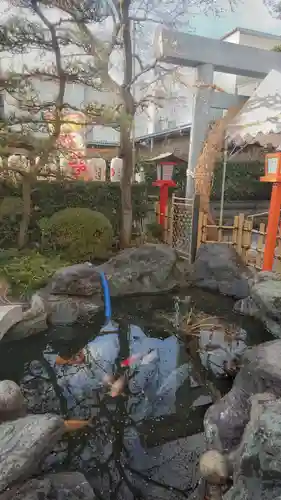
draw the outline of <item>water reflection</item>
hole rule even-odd
[[[88,474],[92,484],[98,491],[101,498],[117,498],[116,489],[122,491],[123,498],[132,497],[143,498],[144,493],[143,474],[147,479],[152,478],[152,471],[163,466],[163,447],[155,445],[192,435],[201,430],[202,416],[212,400],[195,369],[182,344],[176,337],[156,338],[147,335],[139,326],[122,324],[111,324],[113,333],[105,331],[84,345],[85,363],[77,365],[61,365],[55,362],[59,354],[50,343],[44,349],[41,358],[25,363],[21,386],[28,401],[29,410],[35,412],[55,411],[67,419],[91,419],[91,424],[87,429],[71,434],[67,434],[52,455],[48,457],[45,466],[47,470],[68,469],[82,470]],[[104,380],[106,375],[125,376],[127,382],[121,394],[113,399]],[[124,359],[142,354],[131,367],[122,366]],[[174,486],[169,492],[179,489],[176,494],[186,496],[187,492]],[[185,484],[188,492],[191,486],[186,474]],[[163,487],[165,491],[172,480],[171,476]],[[148,353],[153,354],[147,357],[145,363],[142,357]]]

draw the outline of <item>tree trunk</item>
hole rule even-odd
[[[133,158],[131,134],[132,124],[135,113],[135,105],[133,97],[131,93],[131,87],[133,75],[133,59],[131,33],[131,28],[129,14],[131,0],[123,0],[120,4],[122,24],[122,30],[124,61],[124,79],[121,88],[121,94],[123,102],[124,115],[120,125],[120,150],[123,160],[123,170],[121,182],[121,202],[122,210],[121,221],[120,242],[121,248],[125,248],[129,246],[131,241],[132,227],[132,199],[131,188],[133,169]]]
[[[121,219],[120,244],[121,248],[125,248],[130,246],[132,231],[132,224],[133,220],[132,213],[132,199],[131,186],[133,169],[132,146],[130,138],[130,127],[124,127],[124,129],[120,131],[120,145],[121,153],[123,157],[123,171],[121,181],[121,208],[122,206]]]
[[[28,236],[28,230],[30,222],[32,201],[31,196],[31,178],[28,176],[22,176],[22,191],[23,207],[23,211],[18,238],[18,246],[20,250],[27,244]]]

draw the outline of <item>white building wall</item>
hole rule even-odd
[[[237,91],[236,86],[236,75],[215,72],[214,79],[214,84],[221,88],[226,92],[232,94],[236,94]],[[239,31],[233,33],[224,39],[224,42],[239,44],[241,35]]]
[[[255,91],[261,81],[262,80],[237,75],[233,75],[221,73],[216,73],[214,81],[216,85],[217,85],[227,92],[232,93],[237,93],[242,95],[249,96]],[[281,45],[281,37],[263,36],[262,32],[260,36],[246,33],[245,33],[238,30],[224,39],[225,42],[234,43],[241,45],[249,46],[265,50],[272,50],[277,45]]]
[[[277,45],[281,45],[281,37],[272,38],[272,37],[255,36],[250,34],[241,33],[240,38],[240,44],[242,45],[249,46],[265,50],[272,50]],[[236,79],[238,92],[242,95],[251,96],[258,86],[262,80],[237,75]]]

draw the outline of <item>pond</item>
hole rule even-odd
[[[215,370],[210,374],[204,356],[195,356],[180,339],[172,322],[162,320],[168,316],[175,317],[175,296],[125,299],[113,305],[113,318],[110,324],[102,328],[103,317],[97,318],[97,323],[82,327],[56,327],[43,335],[12,343],[3,344],[0,355],[0,375],[2,379],[11,379],[19,384],[26,398],[29,412],[36,413],[57,413],[67,420],[90,421],[86,427],[67,433],[44,464],[45,471],[81,470],[93,487],[97,498],[105,499],[128,498],[181,498],[189,496],[196,483],[196,463],[204,444],[201,432],[204,413],[216,396],[216,391],[225,392],[231,386],[229,379],[217,380]],[[192,300],[198,312],[218,317],[245,333],[242,344],[255,344],[268,339],[261,325],[248,319],[236,316],[231,312],[233,304],[230,300],[200,291],[192,291]],[[80,353],[74,364],[69,359]],[[129,359],[134,361],[132,365],[125,362]],[[241,345],[241,340],[236,341],[236,347]]]

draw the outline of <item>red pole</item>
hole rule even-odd
[[[274,261],[274,257],[279,224],[281,201],[281,183],[279,182],[273,184],[270,204],[268,220],[266,240],[265,246],[263,267],[263,271],[271,271],[273,266]]]
[[[164,228],[165,222],[166,208],[168,201],[168,185],[163,183],[160,188],[160,199],[159,203],[160,215],[160,223]]]

